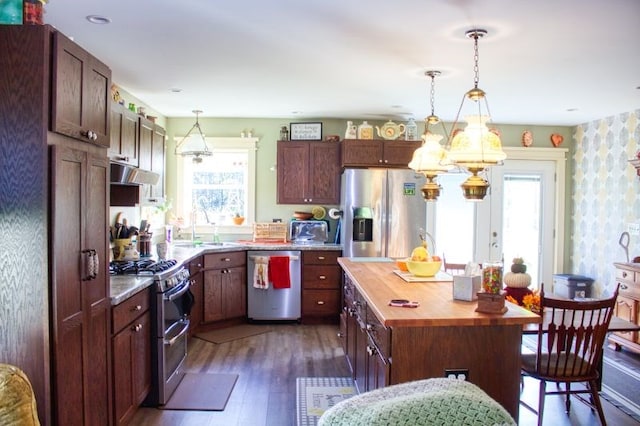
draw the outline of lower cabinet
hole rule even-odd
[[[203,321],[204,297],[204,281],[203,274],[204,260],[202,255],[196,258],[191,260],[188,265],[191,284],[191,291],[194,297],[194,303],[191,310],[190,321],[190,335],[194,335],[198,330]]]
[[[149,392],[151,387],[151,321],[149,308],[150,296],[149,289],[145,289],[113,308],[112,316],[113,344],[113,391],[114,417],[116,425],[125,424],[129,421]]]
[[[203,318],[203,323],[207,323],[243,317],[247,316],[247,300],[246,253],[245,251],[204,254],[204,258]]]
[[[302,266],[302,323],[317,322],[330,322],[337,323],[340,314],[341,286],[342,277],[341,269],[337,262],[337,258],[341,256],[341,251],[310,250],[302,252],[303,261]]]
[[[349,279],[345,277],[345,283],[343,287],[343,305],[340,322],[341,326],[340,335],[343,340],[343,346],[352,375],[359,392],[364,392],[387,386],[390,382],[390,373],[391,369],[389,359],[391,339],[391,331],[382,325],[375,315],[368,309],[367,304]]]
[[[615,310],[614,315],[635,324],[640,324],[640,265],[632,263],[614,263],[616,270],[616,285],[619,285],[619,293]],[[610,333],[608,339],[617,351],[623,346],[640,354],[640,333],[636,331],[633,332],[620,332]]]

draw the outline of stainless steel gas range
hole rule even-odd
[[[190,325],[188,317],[194,302],[193,295],[190,290],[189,271],[174,260],[159,260],[145,259],[138,261],[114,262],[110,263],[110,273],[115,274],[125,274],[141,276],[152,276],[154,281],[151,304],[151,312],[153,325],[151,330],[152,348],[152,389],[144,404],[148,405],[162,405],[166,404],[184,376],[184,364],[187,354],[187,339]]]

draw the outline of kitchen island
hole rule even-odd
[[[407,282],[394,273],[395,263],[388,261],[364,258],[338,258],[344,273],[344,305],[341,320],[341,334],[345,340],[345,351],[360,392],[383,386],[432,377],[444,377],[449,374],[465,378],[480,387],[503,406],[514,418],[518,420],[521,342],[523,325],[540,322],[539,316],[514,304],[506,303],[508,310],[503,314],[487,314],[475,312],[478,303],[453,300],[452,282],[447,281]],[[391,299],[405,299],[420,304],[415,308],[388,306]]]

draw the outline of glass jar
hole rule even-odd
[[[414,119],[410,117],[405,127],[405,140],[410,141],[412,141],[419,140],[418,133],[418,127]]]
[[[483,291],[487,293],[498,294],[502,290],[503,272],[503,264],[499,261],[494,262],[483,262],[482,269],[482,285]]]

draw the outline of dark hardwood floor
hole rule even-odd
[[[173,426],[296,426],[296,377],[350,376],[350,372],[337,334],[338,326],[328,325],[274,324],[271,332],[222,344],[214,344],[195,338],[190,340],[186,370],[190,372],[237,373],[239,377],[225,410],[221,412],[174,411],[152,408],[140,408],[129,425]],[[549,396],[546,401],[544,425],[599,425],[597,415],[593,413],[583,404],[577,401],[573,402],[570,416],[564,413],[564,404],[560,397]],[[636,421],[607,402],[602,400],[608,424],[612,426],[639,425]],[[524,397],[530,404],[537,404],[538,382],[526,381]],[[536,416],[521,406],[519,425],[534,425],[537,421]]]

